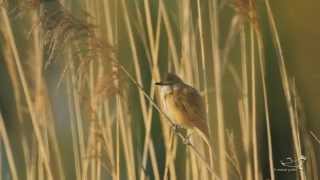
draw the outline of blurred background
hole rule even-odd
[[[114,91],[104,87],[99,91],[106,91],[108,95],[94,96],[95,83],[99,86],[99,77],[106,75],[113,78],[113,71],[122,71],[108,60],[104,63],[103,58],[112,59],[113,55],[103,53],[89,58],[99,59],[98,64],[84,63],[83,74],[96,74],[91,76],[97,80],[90,80],[91,75],[69,75],[68,71],[77,71],[77,67],[82,67],[80,61],[67,61],[81,45],[64,46],[56,51],[69,51],[51,57],[51,53],[57,53],[46,46],[40,50],[41,64],[37,60],[37,38],[33,35],[38,27],[34,22],[43,21],[40,13],[41,5],[57,10],[64,10],[53,0],[28,3],[12,0],[1,4],[0,67],[0,110],[11,147],[19,179],[40,179],[46,175],[45,161],[41,161],[37,140],[33,135],[35,127],[31,122],[30,110],[26,102],[19,77],[13,77],[10,67],[16,66],[13,60],[15,56],[8,38],[8,31],[5,12],[8,16],[22,66],[25,71],[26,81],[30,88],[32,101],[37,102],[37,75],[39,69],[45,85],[39,90],[46,100],[42,103],[34,105],[36,119],[48,119],[51,123],[44,123],[43,127],[55,126],[54,133],[44,132],[44,143],[52,159],[53,178],[75,179],[86,178],[130,179],[129,174],[134,174],[135,179],[143,179],[142,174],[151,179],[164,178],[169,156],[168,149],[169,126],[156,110],[151,111],[150,130],[145,123],[146,114],[142,112],[149,108],[150,104],[137,87],[125,73],[117,77],[121,85]],[[166,0],[162,1],[167,13],[167,18],[159,29],[159,48],[155,48],[157,43],[149,40],[150,24],[147,17],[151,18],[154,40],[157,41],[157,23],[160,14],[158,1],[132,1],[84,1],[66,0],[61,2],[66,10],[74,16],[101,27],[93,33],[100,38],[107,39],[110,46],[114,45],[117,59],[126,69],[145,89],[148,94],[156,100],[157,92],[151,85],[170,71],[176,71],[188,83],[193,85],[211,99],[207,103],[208,111],[218,150],[218,129],[215,102],[216,97],[215,81],[213,76],[215,63],[213,60],[211,35],[210,1],[190,1],[187,18],[191,19],[188,25],[184,26],[184,2]],[[227,148],[234,144],[238,161],[234,159],[236,170],[232,170],[234,165],[229,165],[228,173],[230,179],[281,179],[285,180],[302,179],[297,170],[284,172],[281,161],[296,157],[289,112],[281,76],[281,70],[273,41],[267,10],[264,1],[256,1],[258,19],[264,45],[266,86],[268,101],[274,171],[274,178],[270,177],[271,171],[268,150],[268,137],[260,71],[256,75],[257,144],[259,165],[259,172],[247,170],[254,167],[254,157],[248,157],[242,141],[243,133],[239,119],[238,102],[239,93],[233,77],[229,72],[222,77],[222,95],[224,103],[225,126],[226,136],[233,140],[226,140]],[[320,144],[317,140],[320,136],[320,70],[319,52],[320,28],[320,0],[284,0],[280,1],[269,0],[279,34],[290,84],[295,87],[291,91],[297,106],[296,116],[301,147],[301,154],[307,157],[305,168],[306,179],[317,179],[320,168]],[[175,141],[174,170],[169,168],[170,179],[197,179],[195,175],[205,173],[204,167],[180,141]],[[220,35],[219,48],[225,47],[232,20],[236,13],[229,2],[220,1],[218,10]],[[104,136],[100,146],[101,157],[81,161],[82,155],[90,156],[90,134],[96,134],[89,128],[97,126],[105,127],[111,131]],[[5,142],[1,134],[0,159],[1,179],[13,179]],[[198,2],[200,2],[203,24],[205,65],[208,71],[202,77],[200,40],[195,37],[198,32]],[[240,72],[241,67],[239,37],[239,33],[234,37],[237,44],[232,46],[229,54],[230,62]],[[83,124],[84,148],[88,153],[81,154],[81,132],[74,139],[72,122],[81,119],[82,123],[77,122],[76,130],[81,129],[79,124]],[[145,165],[142,160],[145,153],[145,142],[148,132],[152,140],[155,155],[146,155]],[[249,49],[250,38],[249,31],[249,20],[245,20],[246,40]],[[129,125],[122,130],[115,120],[128,119]],[[116,131],[128,131],[127,139],[119,140]],[[190,28],[189,44],[185,45],[185,27]],[[215,166],[220,177],[222,171],[219,160],[215,159]],[[86,164],[92,168],[86,177],[82,171]],[[75,99],[77,90],[84,94],[78,103]],[[77,27],[76,31],[84,31],[81,23],[72,21]],[[200,168],[188,173],[196,160]],[[95,105],[91,100],[96,98],[106,102]],[[165,22],[171,22],[171,38]],[[140,72],[136,68],[134,57],[137,56]],[[179,68],[175,68],[175,57],[180,62]],[[59,153],[53,153],[50,149],[54,149],[57,144]],[[102,83],[109,85],[114,81],[102,80]],[[246,165],[248,159],[253,162],[248,169]],[[57,38],[60,44],[64,44],[63,38]],[[173,39],[176,49],[169,45]],[[99,143],[99,134],[93,142]],[[134,162],[127,162],[131,155]],[[55,171],[64,174],[55,176]],[[21,116],[16,106],[20,106]],[[116,168],[117,161],[121,170]],[[118,152],[120,159],[115,158]],[[96,114],[96,119],[90,114]],[[107,141],[113,141],[110,146]],[[27,140],[22,141],[24,135]],[[126,147],[125,142],[131,144]],[[127,9],[123,8],[125,2]],[[92,123],[97,119],[97,124]],[[75,140],[79,145],[74,145]]]
[[[319,11],[320,3],[315,1],[310,0],[305,2],[297,1],[272,1],[272,5],[279,31],[289,73],[294,76],[294,80],[303,106],[304,115],[306,120],[305,123],[306,133],[310,133],[312,131],[317,134],[320,126],[319,121],[320,116],[319,109],[319,86],[316,84],[319,79],[319,71],[316,67],[319,65],[317,59],[317,39],[320,38],[320,27],[315,24],[317,17],[320,16]],[[282,157],[283,158],[290,149],[285,139],[288,137],[287,119],[286,110],[282,108],[283,98],[282,100],[280,80],[276,68],[275,69],[276,63],[271,63],[268,65],[270,80],[269,79],[270,85],[269,89],[272,94],[270,99],[272,116],[272,128],[274,143],[275,143],[274,150],[277,161],[278,163]],[[281,179],[287,176],[279,173],[279,178]],[[274,56],[270,54],[270,59],[274,59]],[[316,153],[319,153],[319,147],[317,147]],[[272,51],[272,47],[268,47],[269,51]],[[317,163],[320,160],[318,156]],[[285,148],[282,147],[286,144]]]

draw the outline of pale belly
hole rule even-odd
[[[183,108],[177,108],[177,107],[172,97],[172,95],[167,95],[164,100],[165,104],[164,103],[166,113],[172,121],[174,121],[176,124],[181,126],[185,128],[191,128],[193,127],[188,118],[188,117],[187,113],[181,110]]]

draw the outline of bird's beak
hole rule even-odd
[[[163,84],[163,82],[156,82],[155,85],[162,86]]]
[[[170,83],[162,82],[156,82],[155,85],[162,86],[170,85]]]

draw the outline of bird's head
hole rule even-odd
[[[173,73],[168,73],[165,78],[161,81],[154,84],[161,86],[174,86],[176,84],[183,83],[183,82],[178,76]]]
[[[162,81],[155,83],[156,85],[160,86],[160,90],[163,95],[172,93],[175,90],[177,90],[181,88],[181,84],[183,84],[183,82],[178,76],[173,73],[168,73],[164,79]]]

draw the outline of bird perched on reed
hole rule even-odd
[[[208,140],[209,132],[206,120],[206,115],[205,106],[202,98],[198,91],[194,88],[189,85],[185,84],[178,76],[172,73],[168,73],[166,77],[161,82],[157,82],[156,85],[160,86],[160,90],[161,102],[163,105],[164,111],[173,122],[177,125],[191,131],[188,135],[189,138],[194,130],[198,131],[200,136],[205,140],[208,145],[210,145]]]

